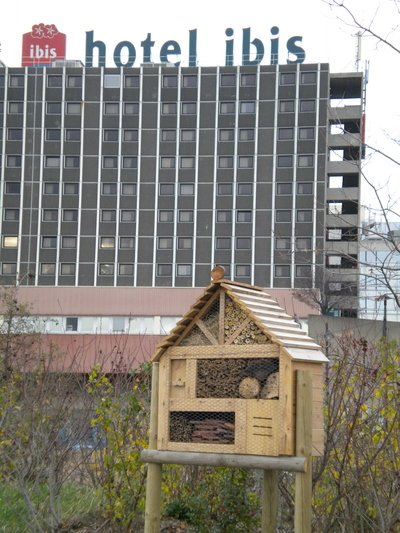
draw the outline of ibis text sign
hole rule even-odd
[[[52,62],[57,59],[65,59],[66,51],[66,35],[59,32],[54,24],[46,25],[42,23],[32,26],[32,31],[23,35],[22,54],[22,66],[51,66]]]
[[[258,38],[251,38],[251,28],[243,28],[241,38],[242,50],[241,59],[242,65],[257,65],[261,63],[268,52],[262,40]],[[95,40],[93,31],[87,31],[86,36],[86,67],[95,66],[106,67],[106,44],[100,40]],[[113,50],[113,59],[116,67],[134,67],[138,55],[138,51],[132,42],[125,40],[118,43]],[[176,40],[169,40],[162,44],[159,50],[160,63],[171,63],[178,67],[181,62],[181,46]],[[305,50],[298,45],[302,42],[302,36],[293,36],[286,41],[286,51],[288,56],[287,63],[303,63],[305,59]],[[275,25],[270,31],[269,64],[279,64],[279,28]],[[232,28],[227,28],[225,32],[226,39],[225,44],[225,66],[234,66],[234,32]],[[186,66],[197,66],[197,29],[189,30],[188,55]],[[153,50],[155,43],[151,37],[151,33],[147,33],[147,38],[140,42],[142,53],[138,63],[152,63]]]

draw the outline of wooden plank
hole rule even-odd
[[[261,499],[262,507],[262,512],[261,533],[276,533],[278,506],[278,474],[277,470],[264,470],[263,474],[262,491]]]
[[[170,390],[170,398],[185,398],[186,396],[187,379],[186,374],[186,360],[182,359],[171,359]]]
[[[144,533],[158,533],[160,529],[161,503],[162,464],[149,464],[147,473],[146,492],[145,515],[145,524]],[[150,427],[149,450],[157,451],[158,431],[157,427],[159,398],[159,363],[153,363],[152,372],[151,406],[150,419]]]
[[[193,465],[240,468],[247,468],[267,470],[280,470],[300,472],[305,472],[307,468],[307,463],[305,459],[301,457],[268,457],[256,455],[227,454],[188,452],[180,452],[153,450],[142,449],[141,453],[141,457],[144,462],[153,463]]]
[[[273,344],[251,345],[236,345],[200,346],[175,346],[168,348],[167,355],[177,357],[191,357],[204,358],[208,356],[213,357],[243,357],[244,354],[262,358],[269,357],[273,357],[279,354],[279,347]]]
[[[187,399],[171,398],[169,402],[169,411],[190,411],[221,412],[235,412],[237,406],[237,402],[241,401],[240,399],[210,398],[201,398]]]
[[[168,416],[166,416],[168,405],[169,389],[168,385],[169,379],[169,368],[170,366],[169,359],[163,358],[159,364],[159,381],[160,385],[159,389],[158,412],[161,414],[158,418],[158,448],[161,449],[168,443]]]
[[[296,406],[296,456],[302,457],[306,458],[307,463],[311,465],[312,459],[312,374],[308,371],[299,370],[297,373]],[[307,472],[296,473],[295,484],[295,505],[294,528],[294,533],[311,533],[312,471],[311,466]]]
[[[204,334],[213,346],[218,344],[218,341],[207,327],[202,320],[198,319],[196,323],[196,324]]]
[[[293,374],[291,362],[285,354],[281,354],[280,361],[280,383],[281,389],[280,396],[280,400],[282,407],[282,433],[280,451],[281,454],[290,455],[294,455],[294,437],[295,433],[294,422],[294,374]]]
[[[233,333],[226,341],[225,344],[228,345],[232,344],[232,343],[239,335],[251,321],[251,318],[247,316],[247,317],[242,323]]]
[[[225,342],[225,292],[221,290],[220,294],[219,311],[219,327],[218,344],[222,346]]]

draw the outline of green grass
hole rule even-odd
[[[100,496],[96,495],[95,489],[76,484],[68,484],[63,487],[61,494],[61,518],[64,525],[70,527],[89,526],[101,518]],[[0,533],[24,533],[32,531],[26,523],[32,524],[32,519],[28,514],[24,500],[21,494],[15,486],[3,482],[0,486]],[[42,517],[47,521],[50,515],[48,505],[48,488],[43,486],[29,491],[29,497],[38,512],[38,517]]]

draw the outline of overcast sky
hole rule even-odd
[[[287,63],[286,41],[292,36],[302,36],[301,45],[306,54],[306,62],[328,62],[332,72],[347,72],[355,70],[356,42],[356,28],[345,24],[351,20],[341,9],[332,10],[323,0],[294,0],[234,2],[223,0],[177,0],[142,2],[119,0],[69,0],[57,4],[52,0],[21,1],[18,5],[18,16],[13,5],[3,8],[0,23],[0,59],[8,66],[21,66],[22,33],[30,32],[34,23],[55,24],[59,31],[67,34],[67,58],[85,60],[85,32],[94,30],[94,39],[103,41],[107,48],[107,66],[114,66],[112,56],[115,45],[121,41],[130,41],[135,47],[137,55],[136,66],[142,61],[143,50],[140,45],[149,32],[154,43],[152,60],[158,62],[161,45],[168,40],[178,41],[182,51],[180,59],[182,66],[188,65],[189,30],[197,29],[197,42],[198,62],[200,66],[225,65],[225,29],[233,28],[235,64],[241,64],[242,28],[251,28],[251,39],[257,38],[263,42],[265,49],[264,63],[269,65],[271,27],[279,26],[279,63]],[[367,95],[367,142],[400,161],[399,146],[387,137],[400,139],[399,114],[400,55],[367,35],[362,41],[362,70],[366,60],[370,61]],[[374,20],[373,28],[392,42],[400,42],[398,30],[391,31],[400,21],[394,0],[348,0],[348,4],[359,19],[368,22]],[[400,192],[399,167],[385,163],[381,159],[376,158],[366,166],[365,173],[376,182],[383,183],[392,176],[392,193]],[[9,9],[10,17],[4,16]]]

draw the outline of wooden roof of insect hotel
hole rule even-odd
[[[233,301],[236,306],[248,316],[265,336],[273,343],[280,346],[292,360],[320,363],[328,362],[319,345],[302,330],[297,322],[280,307],[262,288],[223,279],[224,271],[223,267],[215,267],[211,273],[213,281],[196,300],[176,326],[158,347],[151,361],[157,362],[165,351],[172,346],[179,346],[182,340],[194,326],[201,326],[202,330],[211,341],[211,344],[219,344],[218,340],[214,338],[210,331],[207,331],[207,326],[200,322],[208,303],[218,291],[223,291]]]

